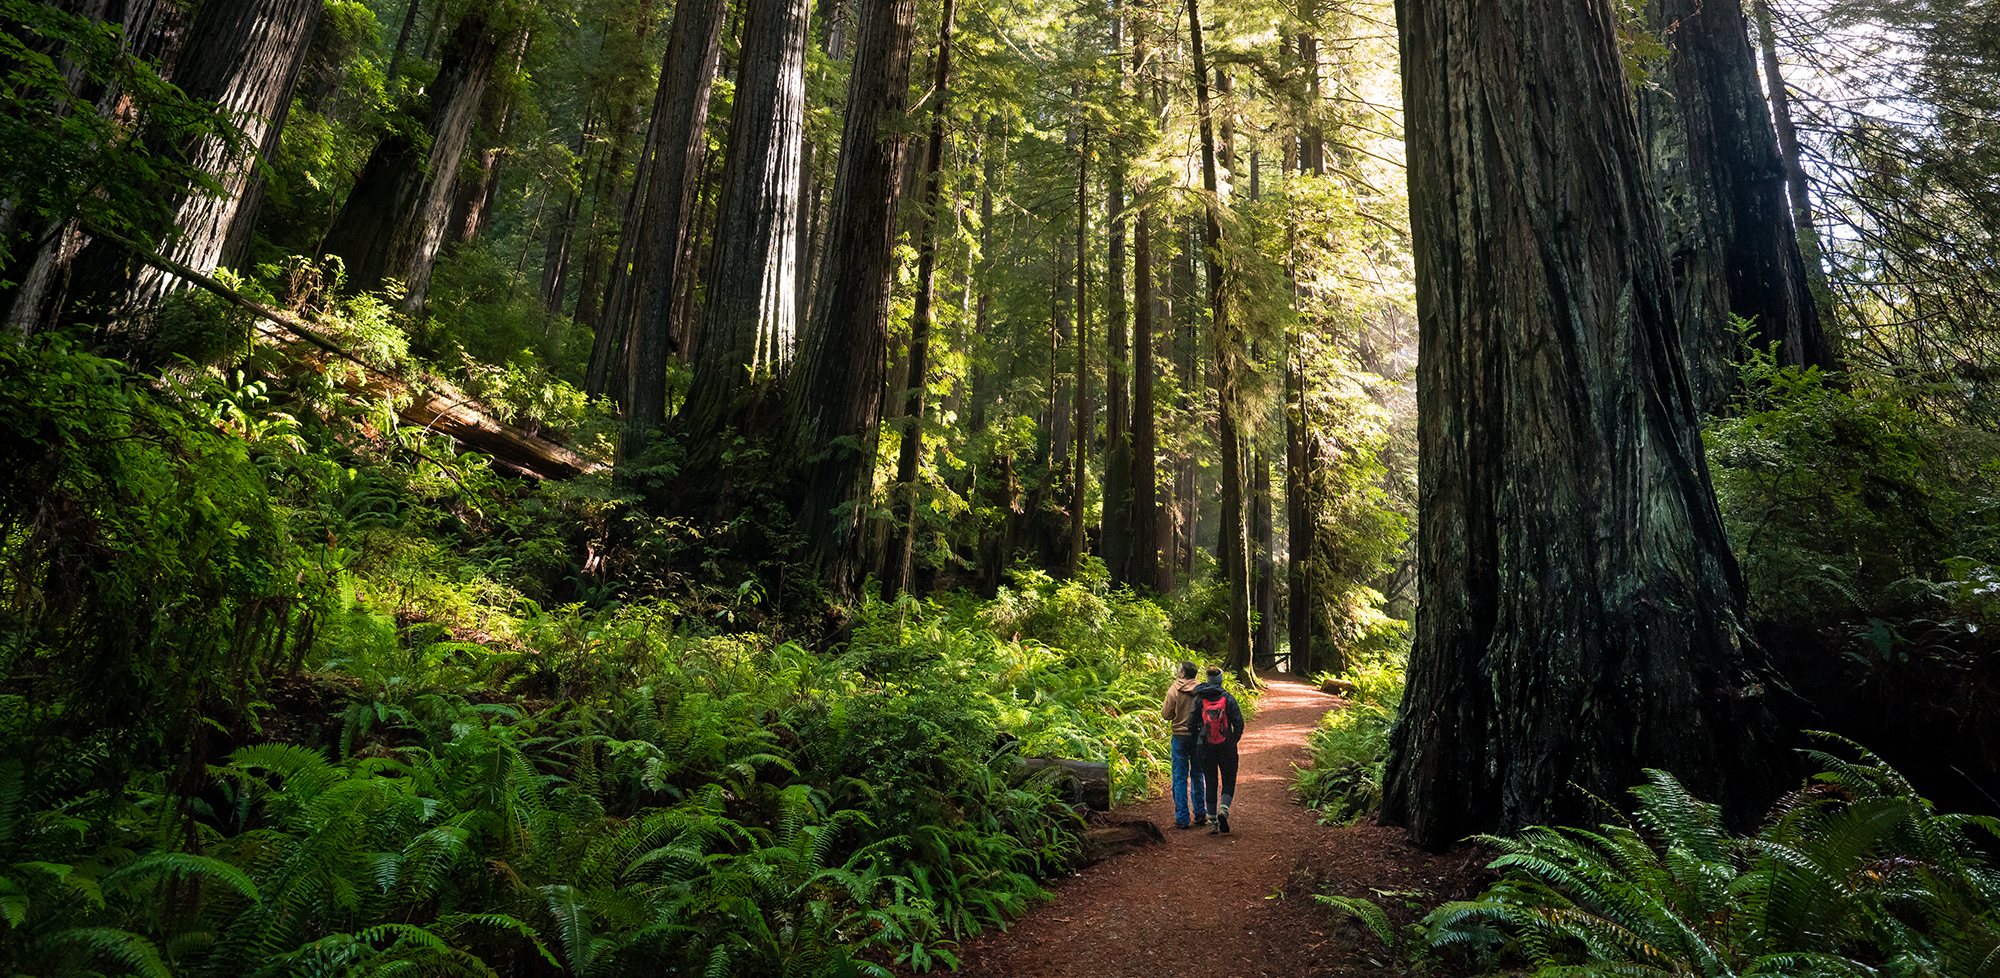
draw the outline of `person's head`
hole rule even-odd
[[[1216,665],[1211,665],[1207,667],[1206,675],[1208,682],[1219,682],[1222,675],[1222,668]]]
[[[1184,679],[1192,679],[1196,677],[1197,673],[1197,666],[1190,661],[1182,661],[1179,666],[1179,676]]]

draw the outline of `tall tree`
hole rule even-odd
[[[1657,194],[1674,267],[1675,306],[1683,318],[1683,351],[1698,406],[1706,415],[1725,412],[1736,386],[1732,364],[1740,358],[1730,313],[1752,321],[1751,341],[1758,350],[1775,341],[1780,364],[1834,366],[1786,203],[1783,170],[1740,5],[1699,0],[1652,0],[1650,13],[1667,49],[1665,86],[1641,88],[1641,120],[1647,132]]]
[[[1155,393],[1157,336],[1151,214],[1144,202],[1148,188],[1143,181],[1135,188],[1134,199],[1141,204],[1132,213],[1132,339],[1131,408],[1128,422],[1130,451],[1129,556],[1126,579],[1165,592],[1171,590],[1170,537],[1159,507],[1157,457],[1158,444]],[[1151,41],[1142,19],[1132,20],[1132,52],[1128,77],[1156,115],[1160,108],[1152,94],[1158,90],[1145,77],[1150,68]]]
[[[917,293],[910,321],[909,359],[895,484],[900,496],[896,516],[901,529],[897,545],[892,548],[882,581],[885,595],[911,590],[917,521],[918,479],[923,447],[922,418],[930,376],[929,349],[933,328],[937,251],[937,226],[942,197],[942,172],[945,144],[955,5],[954,0],[944,0],[934,64],[934,74],[930,98],[931,124],[924,163],[918,243]]]
[[[1666,769],[1740,819],[1759,809],[1783,780],[1774,755],[1782,735],[1766,704],[1772,679],[1758,650],[1744,639],[1742,588],[1707,478],[1656,216],[1618,45],[1613,6],[1604,0],[1445,0],[1398,5],[1419,311],[1419,615],[1404,702],[1385,773],[1383,821],[1407,826],[1416,843],[1437,849],[1472,833],[1588,818],[1592,797],[1613,798],[1649,767]]]
[[[1084,127],[1078,141],[1077,182],[1076,186],[1075,265],[1076,336],[1073,354],[1073,459],[1070,466],[1070,539],[1066,559],[1066,576],[1075,577],[1086,550],[1085,512],[1087,508],[1090,450],[1095,426],[1091,412],[1088,300],[1088,180],[1090,131]]]
[[[801,344],[796,383],[788,391],[794,429],[790,451],[808,470],[798,517],[811,560],[831,594],[843,598],[855,595],[863,565],[857,532],[870,492],[881,407],[895,231],[896,189],[905,143],[895,130],[907,103],[914,24],[914,0],[858,0],[855,53],[828,236],[809,326]]]
[[[241,142],[211,134],[177,140],[149,134],[148,148],[213,181],[214,189],[177,185],[162,212],[166,225],[148,230],[160,239],[159,254],[202,272],[240,261],[257,218],[264,160],[275,154],[296,84],[322,8],[311,0],[212,0],[200,7],[187,30],[201,40],[202,56],[177,58],[171,80],[192,102],[212,104],[242,130]],[[186,283],[153,267],[137,265],[121,246],[100,238],[78,255],[70,273],[73,299],[84,304],[128,308],[144,308]]]
[[[1829,292],[1807,178],[1801,162],[1801,152],[1787,88],[1777,50],[1777,38],[1768,0],[1751,0],[1759,30],[1760,49],[1773,124],[1779,141],[1789,199],[1803,264],[1824,312]]]
[[[348,287],[359,292],[379,288],[389,279],[401,279],[406,289],[401,305],[408,312],[423,308],[431,273],[446,230],[459,164],[495,69],[507,10],[476,5],[468,8],[450,34],[437,75],[425,89],[427,148],[411,133],[395,128],[379,140],[321,246],[324,252],[344,259]]]
[[[1226,668],[1240,675],[1246,684],[1255,685],[1257,681],[1251,668],[1250,579],[1244,516],[1244,448],[1240,434],[1240,375],[1243,353],[1241,336],[1232,319],[1221,237],[1222,198],[1218,188],[1217,145],[1198,0],[1186,0],[1191,58],[1196,87],[1196,107],[1202,152],[1205,221],[1203,238],[1211,315],[1210,340],[1217,381],[1219,451],[1221,455],[1221,534],[1218,547],[1227,588]]]
[[[620,450],[621,459],[636,459],[644,452],[649,433],[666,422],[668,357],[675,347],[673,310],[679,289],[690,270],[684,266],[684,241],[695,221],[710,93],[719,60],[725,0],[679,0],[669,37],[655,99],[654,158],[647,169],[647,186],[632,252],[639,274],[628,286],[632,307],[629,344],[627,419]]]
[[[715,245],[682,427],[697,444],[718,443],[724,427],[745,421],[736,415],[741,397],[755,385],[775,377],[795,352],[797,313],[797,217],[805,96],[804,69],[810,10],[807,0],[752,0],[745,5],[743,44],[720,192]]]

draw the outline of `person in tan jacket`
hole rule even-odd
[[[1183,660],[1179,665],[1176,677],[1165,696],[1161,712],[1162,717],[1171,723],[1171,767],[1176,829],[1187,829],[1194,825],[1206,824],[1207,818],[1205,785],[1199,773],[1192,771],[1192,759],[1196,748],[1195,741],[1194,716],[1197,700],[1195,690],[1200,684],[1197,678],[1197,665]],[[1190,798],[1193,809],[1190,820]]]

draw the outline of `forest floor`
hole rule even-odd
[[[1489,854],[1466,845],[1435,855],[1408,844],[1401,830],[1362,823],[1343,827],[1325,827],[1291,795],[1295,766],[1307,763],[1306,739],[1324,713],[1345,703],[1286,673],[1268,673],[1268,690],[1240,743],[1240,766],[1229,834],[1210,835],[1205,827],[1175,831],[1172,799],[1166,794],[1115,810],[1113,818],[1150,820],[1164,831],[1166,841],[1106,860],[1047,886],[1055,897],[1016,920],[1007,931],[984,934],[959,948],[965,978],[1233,978],[1403,975],[1405,954],[1388,950],[1359,923],[1314,902],[1313,894],[1337,894],[1374,899],[1400,928],[1443,901],[1469,898],[1484,885]]]

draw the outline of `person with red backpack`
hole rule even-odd
[[[1206,808],[1213,816],[1210,835],[1231,832],[1228,815],[1233,796],[1238,768],[1238,743],[1244,731],[1244,721],[1238,702],[1223,688],[1221,668],[1211,665],[1207,671],[1207,682],[1197,687],[1193,723],[1195,734],[1195,770],[1200,772],[1206,788]]]

